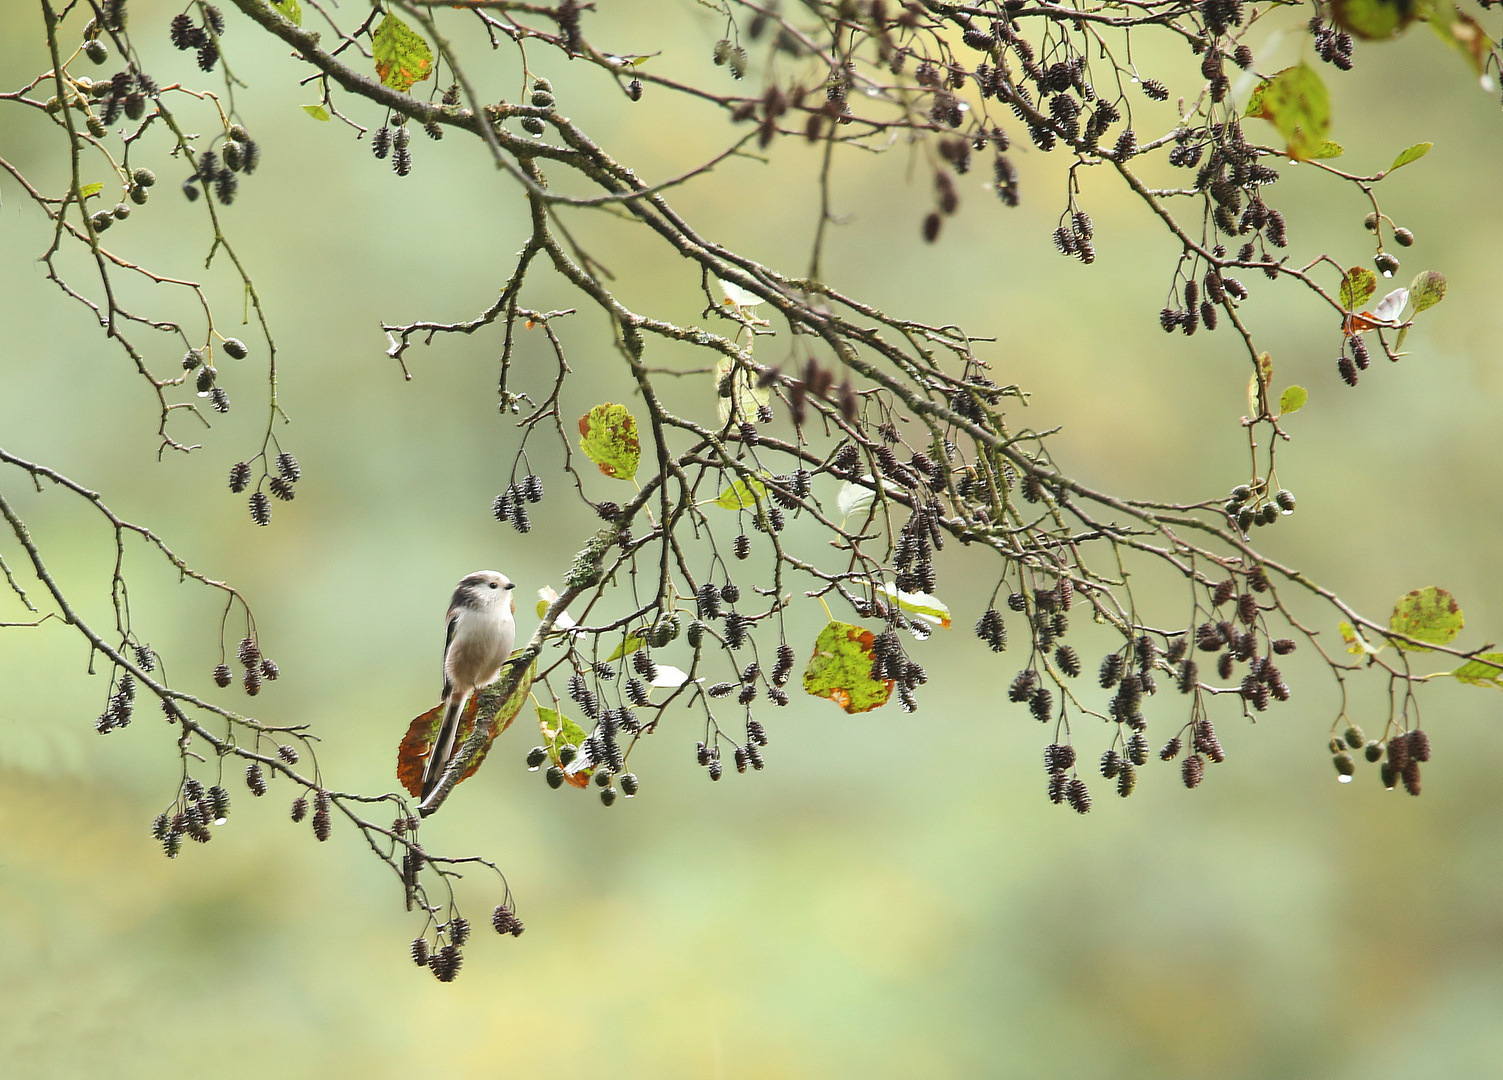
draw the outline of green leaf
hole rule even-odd
[[[427,43],[404,22],[393,14],[387,14],[378,27],[372,39],[372,48],[378,76],[383,84],[401,92],[406,92],[416,83],[427,79],[432,75],[433,55]]]
[[[884,584],[882,588],[888,596],[893,597],[902,609],[916,614],[928,621],[948,629],[951,625],[951,612],[947,605],[931,594],[925,593],[910,593],[895,589],[893,586]]]
[[[1330,159],[1342,156],[1344,149],[1340,144],[1330,140],[1326,140],[1308,154],[1308,159]]]
[[[558,711],[539,705],[535,708],[538,715],[540,733],[552,764],[563,767],[560,750],[566,745],[574,748],[576,756],[571,757],[571,762],[580,762],[580,749],[587,739],[586,734],[579,725]],[[592,767],[580,765],[566,774],[566,780],[574,787],[586,787],[593,771]]]
[[[759,479],[752,478],[749,483],[741,478],[735,481],[721,493],[715,501],[718,506],[730,510],[754,508],[757,502],[766,497],[767,489]]]
[[[1347,271],[1340,285],[1339,296],[1342,306],[1351,311],[1355,311],[1362,307],[1377,291],[1377,276],[1373,270],[1363,267],[1354,267]]]
[[[731,375],[733,360],[728,357],[722,357],[715,366],[714,375],[720,422],[724,426],[731,418],[734,408],[736,423],[753,423],[757,421],[759,407],[771,403],[772,387],[759,387],[748,370],[741,368]]]
[[[297,26],[302,27],[303,16],[299,0],[273,0],[272,4],[274,8]]]
[[[1385,39],[1395,36],[1414,20],[1419,5],[1412,0],[1332,0],[1332,15],[1338,25],[1358,37],[1369,40]]]
[[[1394,351],[1396,355],[1404,355],[1401,351],[1410,328],[1407,324],[1400,329],[1395,342]]]
[[[1433,142],[1422,142],[1413,145],[1400,152],[1389,169],[1389,173],[1403,166],[1413,162],[1424,156],[1433,148]]]
[[[1267,110],[1265,100],[1267,91],[1274,79],[1283,74],[1282,70],[1269,78],[1261,81],[1254,89],[1248,100],[1244,116],[1250,118],[1271,119],[1271,115]]]
[[[1286,415],[1297,411],[1308,401],[1308,393],[1306,389],[1297,385],[1291,385],[1282,392],[1279,403],[1280,415]]]
[[[640,462],[641,454],[637,423],[626,407],[618,404],[596,405],[588,414],[580,418],[578,426],[581,434],[581,450],[593,461],[606,476],[629,481],[634,477]]]
[[[1446,278],[1437,271],[1423,271],[1414,278],[1409,289],[1410,298],[1416,313],[1437,305],[1444,297],[1447,286]]]
[[[539,720],[540,732],[554,762],[558,764],[558,747],[563,744],[578,746],[586,741],[587,735],[579,725],[558,711],[539,705],[536,708]]]
[[[641,631],[634,631],[627,635],[623,641],[605,660],[609,662],[638,651],[645,647],[646,643],[645,630]]]
[[[99,194],[103,189],[103,182],[96,182],[82,186],[80,190],[81,198],[85,200]]]
[[[1409,592],[1399,600],[1390,619],[1390,630],[1433,645],[1444,645],[1453,640],[1464,626],[1464,616],[1455,599],[1448,591],[1432,586]],[[1411,651],[1431,651],[1424,646],[1418,646],[1403,642],[1394,642],[1399,648]]]
[[[1503,689],[1503,681],[1499,681],[1503,673],[1503,652],[1483,653],[1467,661],[1451,673],[1458,681],[1472,685],[1489,686]]]
[[[893,684],[891,680],[878,681],[871,677],[874,633],[861,627],[833,620],[820,633],[803,677],[803,688],[809,694],[830,699],[848,713],[866,712],[884,705],[891,695]]]
[[[321,105],[302,105],[303,110],[314,119],[326,122],[331,119],[330,115],[326,109]]]
[[[1285,139],[1289,156],[1300,160],[1311,159],[1325,142],[1330,126],[1330,107],[1328,93],[1319,75],[1303,61],[1273,78],[1262,96],[1261,105],[1264,118],[1273,122]]]

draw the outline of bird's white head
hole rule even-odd
[[[496,604],[504,604],[514,612],[514,583],[501,573],[489,570],[472,572],[459,582],[451,602],[451,609],[484,609]]]

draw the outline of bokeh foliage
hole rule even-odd
[[[594,1073],[605,1054],[627,1075],[1219,1076],[1480,1074],[1498,1050],[1497,803],[1492,695],[1440,688],[1436,782],[1417,804],[1365,783],[1341,790],[1312,746],[1330,711],[1313,693],[1262,731],[1226,733],[1236,767],[1192,798],[1169,785],[1082,822],[1040,804],[1031,719],[998,703],[999,669],[936,640],[925,660],[956,688],[953,709],[847,718],[811,700],[778,727],[777,769],[713,791],[675,743],[658,747],[663,782],[625,816],[548,793],[506,743],[442,824],[456,843],[504,851],[509,873],[529,878],[530,932],[446,987],[411,978],[388,888],[348,845],[320,845],[242,796],[231,841],[165,865],[141,826],[160,800],[162,728],[141,723],[105,749],[86,723],[98,706],[58,628],[4,640],[0,680],[6,771],[7,1048],[19,1075],[156,1074],[176,1058],[219,1075],[422,1072],[442,1043],[458,1075]],[[330,767],[384,787],[402,722],[432,697],[440,601],[460,572],[489,563],[531,583],[558,571],[551,531],[587,527],[565,516],[521,540],[474,513],[475,491],[492,488],[510,434],[494,413],[488,346],[452,344],[407,386],[384,363],[370,310],[469,311],[453,283],[485,275],[524,225],[471,182],[417,168],[405,189],[357,147],[333,145],[271,78],[247,106],[275,149],[235,206],[250,252],[291,351],[285,396],[295,417],[327,408],[340,424],[303,423],[305,492],[264,537],[221,499],[218,460],[152,463],[151,410],[98,341],[25,265],[5,264],[2,429],[171,525],[203,562],[233,565],[284,642],[280,706],[317,721]],[[1498,211],[1482,201],[1460,213],[1444,192],[1498,173],[1493,107],[1468,87],[1436,83],[1447,109],[1380,96],[1384,85],[1429,74],[1437,53],[1419,42],[1364,49],[1352,80],[1332,84],[1348,154],[1384,161],[1395,144],[1434,138],[1438,150],[1408,176],[1400,215],[1447,270],[1455,291],[1424,333],[1428,367],[1405,363],[1348,398],[1333,384],[1321,324],[1297,307],[1262,312],[1282,372],[1315,389],[1287,469],[1300,475],[1300,525],[1279,528],[1291,561],[1344,583],[1362,607],[1381,612],[1413,581],[1444,577],[1479,625],[1503,625],[1485,541],[1499,525],[1485,465],[1495,454],[1497,314],[1487,298]],[[860,225],[889,212],[904,170],[893,158],[854,166],[843,191],[858,221],[831,243],[832,272],[905,303],[1006,325],[1006,361],[1072,438],[1072,466],[1107,483],[1172,490],[1189,478],[1219,491],[1242,462],[1225,429],[1244,405],[1227,343],[1163,338],[1141,315],[1156,291],[1138,273],[1156,238],[1105,190],[1096,228],[1128,238],[1087,269],[1048,256],[1046,199],[1010,218],[979,197],[965,210],[976,239],[948,249]],[[799,197],[814,166],[792,151],[765,167],[737,163],[729,184],[685,192],[688,207],[767,259],[800,257],[810,209]],[[74,570],[107,560],[68,508],[41,497],[26,504]],[[650,98],[625,122],[667,172],[696,155]],[[198,625],[165,574],[134,598],[181,639],[160,643],[193,657]],[[706,53],[717,32],[686,6],[672,24],[639,29],[617,12],[617,33]],[[35,27],[24,10],[1,13],[8,71],[34,67]],[[681,269],[644,251],[629,287],[674,304]],[[33,251],[38,233],[7,201],[7,248]],[[202,255],[186,228],[151,241],[170,257]],[[1341,214],[1312,186],[1303,228]],[[5,131],[6,155],[40,151],[36,131]],[[235,1029],[183,1021],[200,1010],[246,1016]],[[250,439],[253,421],[233,415],[213,439]],[[448,237],[444,245],[400,243],[398,234]]]

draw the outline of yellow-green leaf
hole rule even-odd
[[[1344,149],[1339,143],[1331,140],[1325,140],[1307,155],[1309,159],[1330,159],[1342,156]]]
[[[731,510],[754,508],[757,502],[766,497],[767,490],[764,484],[754,477],[749,481],[737,479],[719,495],[715,501],[718,506]]]
[[[326,109],[321,105],[302,105],[303,110],[314,119],[326,122],[331,119],[330,115]]]
[[[606,476],[629,481],[636,474],[641,455],[637,423],[626,407],[618,404],[605,404],[596,406],[578,421],[582,450]]]
[[[1291,385],[1282,392],[1279,403],[1280,415],[1286,415],[1299,410],[1308,401],[1308,393],[1306,389],[1297,385]]]
[[[1357,655],[1376,655],[1380,650],[1371,646],[1366,640],[1350,623],[1344,621],[1339,624],[1339,631],[1347,647],[1346,651],[1350,654]]]
[[[1397,602],[1390,620],[1390,630],[1432,645],[1444,645],[1453,640],[1464,626],[1464,615],[1454,597],[1448,591],[1433,586],[1409,592]],[[1398,648],[1412,651],[1431,651],[1426,647],[1396,640]]]
[[[303,16],[299,0],[273,0],[272,6],[296,26],[302,27]]]
[[[1463,664],[1451,673],[1458,681],[1472,685],[1489,686],[1503,689],[1503,681],[1499,681],[1503,674],[1503,652],[1490,652],[1474,657]]]
[[[103,182],[96,182],[82,186],[80,190],[81,198],[85,200],[99,194],[103,189]]]
[[[871,631],[845,622],[831,621],[820,633],[803,677],[803,688],[809,694],[830,699],[850,714],[869,711],[885,704],[891,695],[893,684],[891,680],[876,680],[871,677],[874,635]]]
[[[606,658],[607,662],[615,660],[640,650],[646,645],[646,630],[641,631],[634,631],[627,635],[621,644]]]
[[[1415,161],[1427,154],[1433,147],[1433,143],[1428,141],[1415,144],[1400,152],[1387,172],[1390,172]]]
[[[1395,36],[1414,20],[1419,6],[1414,0],[1332,0],[1332,14],[1338,25],[1358,37],[1369,40],[1383,39]]]
[[[557,763],[557,748],[561,743],[577,746],[583,743],[587,738],[586,734],[578,724],[558,711],[539,705],[536,709],[538,715],[541,735],[548,745],[550,753]]]
[[[1339,290],[1339,297],[1343,307],[1350,311],[1355,311],[1362,307],[1377,291],[1377,277],[1373,270],[1363,267],[1352,267],[1343,277]]]
[[[1265,99],[1266,93],[1273,80],[1284,73],[1282,71],[1269,78],[1262,80],[1254,89],[1248,100],[1244,116],[1250,118],[1272,119],[1266,108]]]
[[[1319,75],[1308,65],[1303,62],[1275,76],[1262,95],[1261,108],[1264,118],[1273,122],[1285,139],[1289,156],[1300,160],[1311,159],[1324,143],[1330,127],[1330,107],[1328,93]]]
[[[406,92],[416,83],[427,79],[432,75],[433,55],[426,41],[395,15],[387,14],[377,28],[372,39],[372,51],[375,61],[377,74],[383,84],[401,92]]]
[[[1423,271],[1414,278],[1409,289],[1409,299],[1414,305],[1416,314],[1440,303],[1446,293],[1447,281],[1443,275],[1434,271]]]
[[[586,740],[586,734],[579,725],[558,711],[538,705],[536,709],[538,715],[540,733],[553,765],[563,766],[560,751],[565,746],[573,747],[576,755]],[[586,787],[593,769],[589,767],[583,767],[566,774],[565,779],[574,787]]]

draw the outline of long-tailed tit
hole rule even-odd
[[[515,644],[515,610],[514,583],[496,571],[477,571],[461,579],[454,593],[447,615],[443,697],[446,708],[440,729],[430,752],[423,779],[422,800],[426,800],[439,781],[455,749],[457,729],[466,702],[476,690],[498,679]]]

